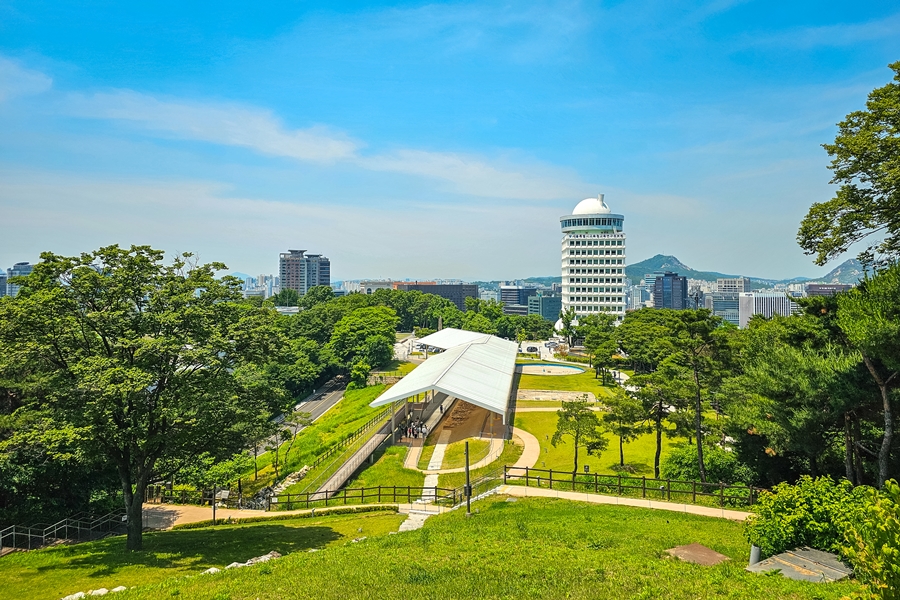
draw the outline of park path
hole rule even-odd
[[[448,444],[452,431],[448,429],[443,429],[440,434],[437,441],[431,458],[428,467],[427,471],[436,471],[441,469]]]
[[[571,492],[514,485],[504,485],[497,488],[497,493],[520,497],[547,497],[601,504],[612,504],[659,510],[664,510],[739,521],[745,521],[752,513],[726,509],[643,499],[576,492]]]
[[[513,434],[521,439],[524,445],[523,452],[513,467],[528,468],[534,467],[540,456],[540,445],[538,440],[533,434],[518,428],[513,427]]]
[[[521,408],[517,407],[515,411],[517,413],[544,412],[554,412],[558,411],[562,407],[523,407]],[[594,411],[601,412],[601,407],[592,406],[587,409]]]

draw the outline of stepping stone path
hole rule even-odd
[[[413,531],[422,528],[426,519],[433,514],[422,511],[410,511],[406,520],[401,523],[398,532]]]

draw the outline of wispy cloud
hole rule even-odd
[[[43,73],[23,67],[17,62],[0,56],[0,102],[19,96],[24,96],[43,93],[52,87],[52,79]]]
[[[808,49],[818,47],[842,47],[891,37],[896,38],[900,29],[900,13],[880,19],[861,23],[845,23],[825,26],[793,28],[772,34],[755,35],[744,40],[741,45],[746,47],[769,46],[785,48]]]
[[[264,154],[287,157],[305,161],[328,162],[353,157],[361,144],[324,126],[290,130],[269,112],[261,109],[225,104],[188,102],[181,100],[163,100],[130,91],[118,91],[91,95],[72,94],[66,103],[72,114],[82,117],[130,122],[149,131],[164,132],[179,138],[198,140],[214,143],[249,148]]]
[[[288,129],[270,112],[260,108],[220,103],[189,102],[178,99],[160,99],[131,91],[117,91],[90,95],[72,94],[66,97],[64,111],[78,117],[131,123],[141,131],[155,135],[161,134],[179,139],[196,140],[222,145],[243,147],[262,154],[318,163],[342,163],[373,171],[391,172],[432,179],[449,184],[451,191],[474,196],[531,200],[557,199],[594,191],[592,187],[579,181],[575,173],[545,164],[520,164],[507,160],[494,160],[478,155],[414,149],[401,149],[387,153],[363,153],[364,144],[346,134],[321,125],[303,129]]]

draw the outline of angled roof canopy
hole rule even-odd
[[[491,336],[487,334],[451,328],[446,328],[418,340],[418,343],[428,346],[445,350],[461,345],[483,340]]]
[[[372,402],[370,406],[380,406],[430,390],[435,390],[466,401],[490,411],[504,415],[505,420],[515,369],[515,363],[518,347],[516,343],[485,334],[477,334],[478,338],[449,348],[444,352],[431,357]],[[446,334],[446,340],[428,344],[436,347],[450,343],[451,336]],[[455,331],[458,340],[466,336],[460,335],[473,333],[446,329],[441,331]]]

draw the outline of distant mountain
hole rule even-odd
[[[690,279],[695,279],[707,281],[715,281],[719,278],[729,278],[738,276],[716,272],[700,271],[692,269],[673,256],[660,254],[653,257],[625,267],[625,274],[635,285],[648,274],[660,271],[670,271],[675,272]],[[761,283],[769,280],[755,280]]]
[[[865,271],[862,264],[857,259],[849,259],[835,268],[830,272],[821,278],[812,280],[817,283],[834,283],[855,285],[863,278]]]

